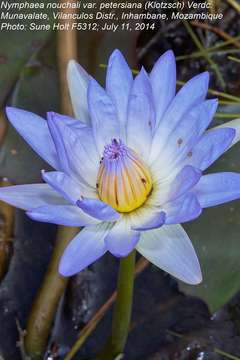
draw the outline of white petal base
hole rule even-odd
[[[163,270],[186,283],[194,285],[199,284],[202,280],[202,276],[200,267],[197,256],[189,238],[183,228],[179,225],[167,225],[158,229],[143,233],[139,242],[136,247],[141,254],[151,262]]]

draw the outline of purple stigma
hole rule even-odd
[[[112,139],[111,144],[107,145],[104,147],[103,158],[107,160],[115,160],[120,158],[126,155],[127,153],[127,149],[126,147],[120,139],[119,140],[115,139]]]

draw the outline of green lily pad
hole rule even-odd
[[[240,203],[238,200],[229,203],[204,210],[200,218],[184,226],[189,235],[198,254],[203,272],[203,280],[202,284],[195,286],[189,286],[181,283],[180,286],[185,292],[203,298],[209,306],[212,312],[214,312],[224,305],[240,288],[240,273],[239,269],[240,257],[240,253],[239,249],[240,245]],[[237,144],[222,157],[210,168],[208,172],[212,172],[229,171],[240,172],[240,144]]]
[[[20,75],[15,87],[11,98],[10,105],[34,112],[45,117],[47,111],[58,111],[59,105],[58,82],[57,77],[56,62],[53,44],[50,44],[47,48],[43,49],[34,60],[24,67]],[[6,177],[16,184],[25,183],[38,182],[41,178],[40,173],[41,169],[48,169],[49,167],[30,147],[15,130],[11,125],[9,127],[1,148],[0,155],[0,176]]]
[[[18,78],[21,70],[31,57],[39,51],[49,38],[51,31],[6,31],[2,30],[0,33],[0,41],[1,45],[0,54],[0,104],[3,104],[5,100]],[[43,11],[47,13],[48,18],[47,23],[51,24],[53,20],[49,10]],[[21,23],[26,25],[26,29],[27,29],[32,20],[22,20]],[[22,9],[21,14],[32,12],[26,9]],[[9,20],[9,24],[16,24],[18,20]],[[17,9],[9,10],[10,15],[16,13]],[[43,3],[47,4],[48,0],[42,0]]]

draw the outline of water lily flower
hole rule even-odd
[[[106,79],[106,89],[102,88],[76,61],[70,61],[67,74],[72,103],[76,119],[51,112],[47,116],[47,120],[27,111],[15,108],[7,108],[6,112],[10,122],[35,151],[53,167],[55,171],[41,172],[44,183],[12,186],[0,189],[0,199],[25,210],[30,218],[40,221],[70,226],[84,227],[66,248],[60,263],[59,270],[62,275],[69,276],[81,271],[108,251],[118,257],[126,257],[134,248],[152,263],[186,283],[196,284],[202,281],[201,269],[194,249],[188,236],[180,224],[197,218],[204,208],[224,203],[240,197],[240,174],[228,172],[203,174],[206,169],[230,147],[238,141],[240,136],[240,120],[235,120],[207,130],[217,108],[217,99],[206,100],[209,78],[209,74],[205,72],[192,78],[176,93],[176,67],[173,52],[168,51],[160,57],[149,74],[143,68],[133,80],[132,73],[120,51],[115,50],[109,60]]]

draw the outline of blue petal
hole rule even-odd
[[[84,269],[90,265],[103,255],[107,251],[106,246],[104,242],[104,238],[108,231],[108,224],[99,224],[99,225],[88,227],[83,229],[70,243],[65,250],[63,255],[60,261],[59,270],[60,274],[64,276],[71,276],[79,272]]]
[[[65,123],[63,124],[70,126],[73,130],[77,131],[79,130],[86,129],[87,128],[86,124],[77,119],[74,118],[69,116],[60,114],[55,112],[48,112],[48,117],[53,117],[58,120],[56,121],[61,121]]]
[[[22,209],[27,210],[44,205],[51,204],[66,204],[66,202],[63,197],[62,197],[54,190],[47,184],[30,184],[28,185],[20,185],[4,187],[0,187],[0,200],[9,203],[9,204]]]
[[[101,155],[103,152],[105,144],[110,144],[112,139],[120,139],[120,124],[117,119],[117,113],[116,108],[110,97],[106,93],[104,89],[93,79],[91,79],[88,89],[88,101],[91,118],[93,133],[98,150]]]
[[[173,99],[175,95],[176,89],[176,64],[174,54],[170,49],[162,55],[155,64],[151,72],[150,77],[153,92],[153,96],[155,105],[156,113],[156,125],[158,126],[163,115],[170,103]]]
[[[138,225],[140,226],[131,226],[132,230],[139,231],[146,231],[158,228],[162,226],[165,222],[166,217],[166,213],[162,211],[155,209],[156,210],[152,210],[151,214],[146,219],[141,222],[143,223]]]
[[[121,132],[120,136],[125,142],[126,136],[126,127],[127,111],[128,99],[133,79],[132,72],[123,56],[119,50],[115,50],[112,54],[109,59],[107,71],[106,84],[106,90],[108,94],[111,98],[113,102],[116,106],[118,116],[121,126]]]
[[[187,82],[180,90],[172,101],[160,122],[153,139],[151,155],[150,157],[152,161],[156,160],[159,154],[166,144],[168,140],[170,135],[175,128],[179,121],[195,106],[201,103],[204,99],[207,93],[209,80],[209,74],[206,72],[196,76]]]
[[[165,184],[160,182],[158,190],[156,188],[156,194],[154,198],[155,205],[162,205],[166,203],[174,200],[178,198],[183,195],[191,189],[196,185],[202,176],[202,172],[198,169],[188,165],[181,170],[173,180]]]
[[[202,173],[199,169],[186,165],[182,170],[176,177],[172,183],[171,185],[171,189],[169,197],[169,201],[175,199],[180,196],[187,192],[189,190],[197,183],[198,183],[202,175]]]
[[[90,215],[97,219],[104,221],[115,221],[119,219],[120,217],[119,213],[110,206],[101,201],[97,199],[82,198],[77,201],[77,203],[78,207],[82,209],[85,213]]]
[[[58,160],[60,164],[60,170],[62,170],[67,173],[71,173],[71,170],[69,156],[66,150],[65,145],[65,139],[61,129],[63,129],[58,126],[63,123],[60,121],[56,121],[55,113],[51,112],[50,111],[47,115],[48,124],[50,132],[54,142],[58,157]],[[63,124],[64,128],[67,126]]]
[[[188,156],[185,162],[190,165],[194,166],[202,170],[202,171],[206,169],[216,160],[222,155],[231,144],[235,136],[235,130],[230,128],[216,128],[205,133],[197,144],[191,151]]]
[[[155,117],[152,99],[151,87],[148,76],[143,68],[142,69],[135,79],[130,94],[128,109],[127,134],[127,142],[128,146],[134,150],[139,154],[145,159],[149,156],[150,149],[152,140],[152,130],[154,126]]]
[[[76,132],[70,127],[68,126],[56,116],[52,113],[49,113],[48,120],[49,128],[55,143],[62,171],[74,177],[78,180],[80,178],[81,181],[95,188],[97,175],[99,158],[94,144],[93,137],[91,137],[87,129],[83,129]],[[86,145],[86,138],[90,142]]]
[[[87,124],[90,122],[88,110],[87,97],[87,90],[90,76],[87,73],[75,60],[71,60],[68,64],[67,71],[67,75],[68,85],[72,103],[73,108],[76,118]]]
[[[60,192],[62,196],[73,204],[75,205],[77,201],[81,196],[92,197],[96,196],[96,192],[91,188],[84,184],[78,181],[76,181],[69,176],[61,172],[47,172],[43,171],[42,176],[45,182],[46,182],[56,190],[56,191]]]
[[[216,173],[203,176],[199,182],[194,188],[193,191],[196,195],[200,204],[204,208],[214,206],[234,200],[240,198],[240,174],[236,173],[228,172],[223,172],[221,173]]]
[[[196,254],[189,238],[183,228],[179,225],[167,225],[157,229],[142,233],[141,238],[136,247],[139,252],[151,262],[160,268],[186,283],[193,284],[199,284],[202,280],[201,269]]]
[[[222,124],[211,129],[211,131],[216,130],[214,129],[225,128],[231,128],[235,130],[235,135],[233,140],[229,147],[229,148],[236,144],[240,139],[240,119],[235,119],[231,121],[228,121]]]
[[[6,113],[9,120],[14,127],[24,139],[39,155],[55,169],[59,169],[59,164],[57,155],[55,147],[51,137],[49,131],[46,120],[37,115],[27,111],[11,107],[6,107]]]
[[[135,247],[140,237],[140,232],[136,231],[130,229],[128,222],[124,219],[121,219],[123,220],[117,222],[113,227],[108,234],[105,239],[105,243],[107,247],[107,248],[114,256],[121,257],[127,256]]]
[[[87,215],[76,206],[70,205],[47,205],[41,206],[28,211],[27,214],[30,218],[37,221],[49,223],[53,223],[58,225],[71,226],[87,226],[99,223],[97,220]]]
[[[202,209],[199,203],[197,197],[193,194],[189,193],[176,200],[171,202],[164,205],[164,210],[166,213],[166,224],[174,224],[183,223],[194,219],[201,215]]]
[[[214,116],[218,103],[215,99],[211,100],[208,100],[193,108],[181,119],[173,130],[165,146],[162,150],[157,159],[153,164],[154,173],[160,178],[162,179],[173,173],[178,167],[183,165],[184,160],[187,165],[189,163],[185,160],[187,156],[191,151],[194,146],[199,140],[202,134],[208,126]]]

